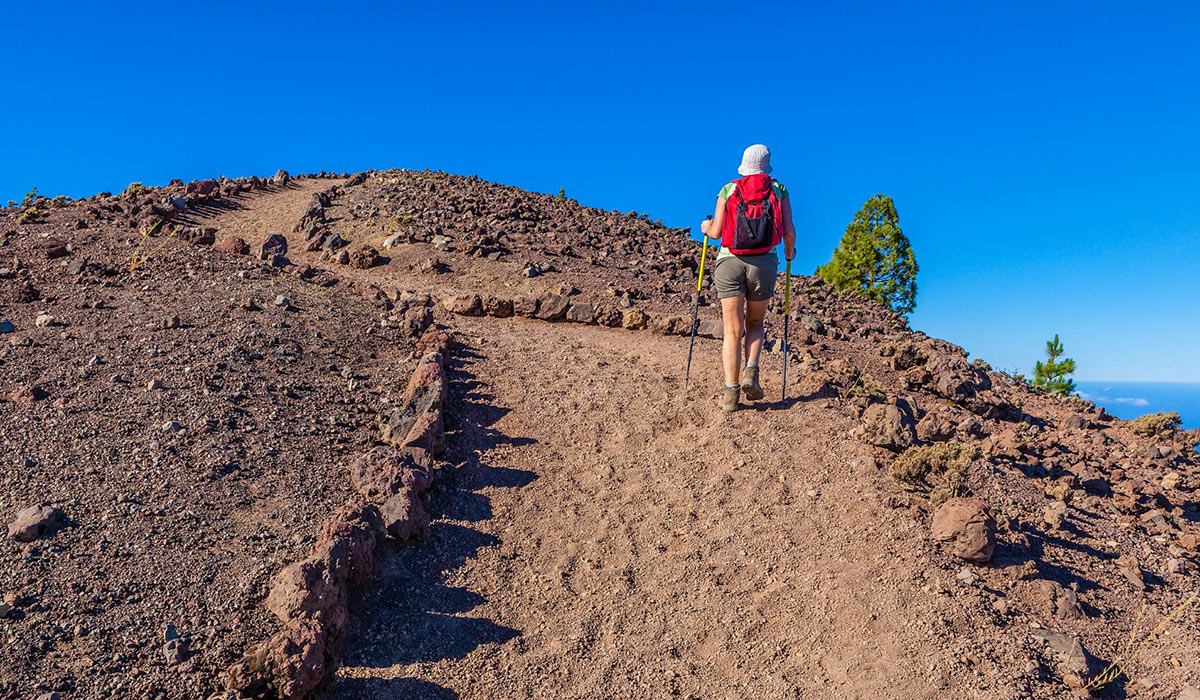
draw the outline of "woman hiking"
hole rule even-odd
[[[770,151],[765,145],[757,144],[745,149],[738,172],[741,177],[725,185],[719,192],[713,218],[700,224],[702,232],[710,238],[720,240],[721,249],[714,264],[713,279],[723,314],[723,343],[724,389],[719,404],[722,410],[729,412],[738,409],[740,393],[750,400],[759,400],[764,396],[759,381],[758,361],[764,338],[764,322],[768,301],[774,294],[778,263],[774,248],[782,241],[787,261],[793,260],[795,252],[795,235],[788,192],[784,186],[771,178]],[[741,365],[744,341],[745,365]]]

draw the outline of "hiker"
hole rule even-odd
[[[713,218],[700,224],[702,232],[710,238],[720,240],[721,249],[717,257],[712,277],[723,314],[723,343],[724,389],[719,404],[722,410],[729,412],[738,409],[740,393],[750,400],[759,400],[764,396],[759,381],[758,361],[764,338],[764,322],[768,301],[774,294],[778,263],[774,248],[782,241],[787,260],[793,260],[795,252],[795,235],[787,189],[771,177],[770,152],[766,145],[756,144],[745,149],[738,171],[740,178],[725,185],[719,192]],[[741,366],[744,339],[745,366]]]

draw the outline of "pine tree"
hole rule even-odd
[[[1076,366],[1074,359],[1065,358],[1059,361],[1064,351],[1057,333],[1054,338],[1046,343],[1048,360],[1044,363],[1040,361],[1035,366],[1034,384],[1042,387],[1052,394],[1067,396],[1075,391],[1075,383],[1067,376],[1075,372]]]
[[[848,226],[839,246],[834,250],[831,261],[819,267],[815,272],[836,289],[854,291],[868,298],[883,302],[902,314],[909,314],[915,309],[917,289],[916,276],[919,269],[910,243],[898,224],[898,216],[892,199],[885,195],[877,194],[866,202]]]

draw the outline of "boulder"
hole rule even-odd
[[[185,187],[185,194],[195,194],[207,197],[217,191],[219,187],[218,181],[213,179],[191,181]]]
[[[949,499],[938,508],[933,517],[930,537],[948,553],[964,561],[979,564],[988,562],[991,558],[995,543],[995,522],[982,501],[975,498],[962,498],[957,497]]]
[[[946,442],[955,436],[957,427],[952,418],[942,411],[933,411],[925,415],[917,424],[916,429],[918,439],[927,442]]]
[[[629,330],[642,330],[647,328],[650,320],[649,316],[643,310],[634,308],[625,310],[622,317],[622,327]]]
[[[281,256],[286,255],[288,248],[288,243],[286,237],[280,234],[271,234],[263,243],[260,248],[259,258],[262,260],[268,260],[277,255]]]
[[[506,318],[512,316],[514,310],[512,301],[505,299],[489,295],[483,299],[483,309],[484,313],[490,316],[498,318]]]
[[[513,299],[513,310],[516,315],[527,317],[533,317],[537,314],[539,302],[536,298],[525,296],[518,296]]]
[[[278,185],[284,185],[290,182],[292,178],[286,170],[280,169],[270,178],[271,184]]]
[[[425,535],[428,531],[430,518],[420,498],[415,489],[405,488],[390,498],[381,508],[383,521],[389,535],[397,540],[404,541]]]
[[[852,432],[852,436],[865,443],[900,452],[913,445],[916,439],[916,433],[910,415],[897,405],[875,403],[868,406],[864,412],[859,426]]]
[[[570,303],[568,299],[562,296],[555,294],[548,294],[538,299],[538,309],[536,313],[536,317],[543,320],[553,321],[561,319],[565,316],[569,307]]]
[[[358,492],[371,502],[383,503],[406,487],[423,493],[432,483],[432,458],[426,450],[388,446],[378,446],[354,459],[349,466],[352,482]]]
[[[224,237],[221,242],[219,248],[224,252],[242,255],[249,255],[251,251],[247,242],[239,237],[230,235]]]
[[[352,251],[349,256],[349,262],[351,266],[357,269],[368,269],[377,264],[380,258],[379,252],[374,248],[370,246],[363,246]]]
[[[8,533],[10,537],[19,542],[31,542],[38,539],[52,536],[67,525],[65,514],[59,509],[46,504],[36,506],[31,506],[19,512],[16,518],[8,525]]]
[[[591,324],[595,322],[595,313],[592,304],[584,302],[577,302],[570,305],[566,313],[566,320],[577,323]]]
[[[340,630],[346,618],[347,584],[351,564],[348,552],[337,551],[336,542],[327,542],[306,559],[288,565],[274,576],[266,601],[266,606],[283,624],[298,618],[311,619]]]
[[[226,684],[230,690],[238,691],[242,697],[273,697],[282,700],[301,700],[309,696],[323,681],[328,671],[332,671],[334,663],[331,653],[327,649],[327,633],[322,625],[309,619],[300,618],[291,620],[280,630],[267,640],[249,652],[226,671]]]
[[[452,296],[448,297],[442,301],[442,305],[446,310],[456,314],[476,316],[482,314],[482,301],[479,295],[474,294]]]
[[[441,410],[426,411],[415,419],[400,446],[408,448],[415,448],[425,450],[435,455],[444,454],[445,448],[444,428]]]
[[[376,539],[385,531],[379,508],[362,498],[352,497],[323,523],[313,551],[331,551],[334,557],[347,561],[347,576],[351,583],[361,583],[371,575]]]
[[[696,334],[701,337],[716,339],[721,339],[723,336],[723,323],[721,320],[705,319],[700,319],[697,325]],[[688,331],[690,335],[690,327]]]
[[[350,242],[335,233],[331,233],[325,236],[320,249],[330,253],[334,253],[349,245]]]
[[[215,241],[217,229],[212,227],[188,227],[181,230],[181,238],[195,245],[212,245]]]

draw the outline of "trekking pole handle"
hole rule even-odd
[[[703,278],[703,273],[706,256],[708,241],[709,237],[707,232],[702,232],[703,236],[702,253],[698,275],[697,284],[697,292],[698,294],[701,290]],[[706,220],[712,221],[712,215],[707,215]]]

